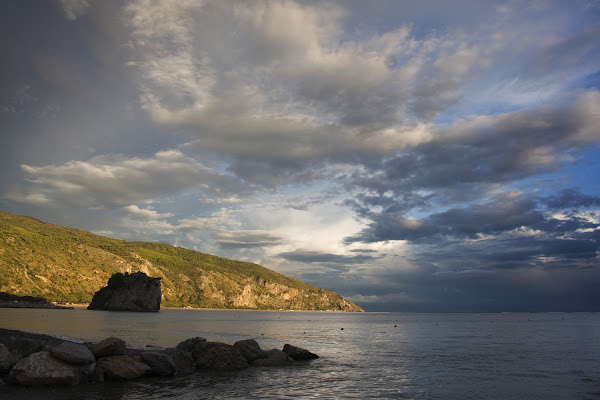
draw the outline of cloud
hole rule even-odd
[[[229,195],[236,191],[236,180],[216,172],[177,150],[158,151],[153,157],[96,156],[88,161],[73,161],[60,165],[37,166],[22,165],[23,172],[28,176],[28,186],[21,189],[23,201],[45,198],[49,201],[60,202],[77,207],[92,208],[118,208],[151,201],[156,198],[188,189],[202,190],[214,196]],[[145,211],[128,208],[127,212],[140,214]]]
[[[156,220],[168,218],[173,216],[176,214],[170,213],[159,213],[156,211],[148,208],[144,209],[140,208],[135,205],[123,206],[123,210],[135,217],[138,217],[147,220]]]
[[[245,230],[243,231],[221,231],[216,234],[215,237],[216,242],[219,246],[227,248],[246,248],[259,247],[261,248],[280,245],[286,241],[282,236],[265,231],[259,230]]]
[[[544,205],[550,209],[561,210],[568,208],[587,208],[600,206],[600,197],[587,195],[582,193],[575,189],[570,188],[568,189],[564,189],[555,194],[546,197],[543,201]]]
[[[377,256],[361,255],[345,255],[326,253],[310,250],[302,249],[298,249],[291,252],[280,253],[279,256],[289,261],[302,262],[300,263],[335,264],[361,264],[378,258]]]
[[[196,137],[188,143],[188,148],[197,151],[210,151],[235,157],[231,170],[250,180],[265,181],[264,175],[284,176],[282,184],[297,177],[299,171],[333,161],[345,161],[390,154],[399,149],[428,141],[429,135],[412,114],[428,120],[460,98],[460,85],[451,78],[466,73],[478,50],[447,38],[416,39],[407,25],[382,33],[353,37],[342,29],[348,11],[334,4],[316,6],[285,1],[257,3],[185,3],[132,2],[126,9],[137,46],[132,54],[139,69],[142,108],[157,122],[190,130]],[[438,61],[439,80],[423,61],[428,57]],[[215,46],[214,37],[219,37],[219,46]],[[286,175],[285,167],[295,172]]]
[[[77,20],[80,17],[86,14],[87,11],[90,6],[90,0],[59,0],[62,6],[64,12],[68,20],[73,21]]]
[[[0,184],[7,210],[129,239],[167,242],[227,257],[247,260],[337,291],[374,309],[467,310],[475,305],[483,310],[559,307],[561,301],[581,307],[580,296],[596,297],[600,215],[595,170],[600,140],[600,94],[594,80],[600,58],[598,20],[588,2],[509,2],[492,7],[481,2],[430,3],[338,1],[166,1],[132,0],[117,3],[64,0],[32,14],[26,1],[4,5],[0,26],[4,57],[0,79],[0,118],[7,138],[1,147],[5,167]]]
[[[573,158],[570,154],[583,150],[600,139],[600,116],[593,110],[600,105],[600,93],[593,90],[582,94],[571,104],[554,108],[545,108],[501,114],[497,116],[477,116],[433,128],[431,141],[403,150],[379,164],[348,174],[349,187],[362,187],[365,191],[351,202],[356,209],[364,214],[370,206],[388,208],[394,212],[443,205],[459,201],[471,201],[488,196],[488,191],[496,189],[501,185],[560,169],[563,164],[571,162]]]

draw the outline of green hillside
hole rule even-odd
[[[53,225],[30,217],[15,215],[0,211],[0,291],[12,294],[44,297],[50,301],[87,303],[91,301],[94,293],[105,285],[111,275],[117,272],[142,272],[162,279],[162,305],[180,307],[285,309],[311,310],[364,311],[360,308],[332,291],[316,288],[298,280],[290,278],[253,263],[236,261],[165,244],[118,240],[92,234],[86,231]]]

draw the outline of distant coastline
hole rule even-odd
[[[44,309],[87,309],[90,303],[68,303],[64,304],[42,303],[22,301],[0,301],[0,308],[21,308]],[[258,311],[265,312],[299,312],[322,313],[347,313],[347,311],[329,310],[291,310],[281,309],[277,310],[271,309],[232,308],[205,308],[186,306],[182,307],[166,306],[161,306],[161,309],[176,310],[186,310],[195,311],[199,310],[204,311],[243,311],[254,312]]]

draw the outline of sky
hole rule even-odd
[[[238,260],[251,261],[313,285],[334,290],[369,311],[443,312],[448,311],[600,311],[600,0],[418,1],[372,0],[323,1],[145,0],[117,1],[65,0],[23,0],[0,3],[0,209],[115,238],[162,242]]]

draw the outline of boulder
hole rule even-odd
[[[287,366],[293,363],[295,361],[281,350],[275,349],[266,352],[268,357],[264,358],[258,359],[254,361],[253,366],[276,367]]]
[[[319,356],[305,349],[288,344],[284,344],[283,351],[289,356],[296,361],[309,360],[319,358]]]
[[[246,339],[234,343],[234,346],[251,365],[255,360],[268,357],[266,351],[262,350],[256,340],[252,339]]]
[[[11,370],[8,378],[14,383],[27,386],[52,385],[75,385],[80,383],[86,379],[94,370],[96,364],[78,365],[68,364],[51,356],[49,352],[44,351],[32,354],[16,363]]]
[[[185,375],[190,374],[194,372],[196,368],[193,357],[190,352],[188,352],[175,348],[169,348],[164,350],[165,354],[169,355],[175,362],[177,366],[176,375]]]
[[[46,345],[44,341],[25,338],[15,338],[9,345],[11,352],[17,355],[19,359],[24,358],[34,353],[42,351]]]
[[[17,355],[12,353],[7,347],[0,343],[0,374],[4,374],[8,373],[11,369],[20,359]]]
[[[103,370],[106,380],[121,381],[131,380],[139,378],[152,371],[151,367],[128,356],[124,355],[116,355],[100,358],[97,362],[97,366]]]
[[[192,354],[197,368],[202,369],[227,370],[240,369],[248,367],[248,362],[234,346],[217,342],[204,342],[198,344],[193,351]]]
[[[160,310],[161,294],[161,283],[160,278],[156,278],[148,277],[144,272],[137,272],[132,274],[127,274],[115,273],[108,281],[107,286],[102,288],[96,292],[88,309],[93,310],[124,311],[149,312],[156,312]]]
[[[111,337],[103,340],[97,343],[89,345],[89,349],[94,356],[94,357],[98,359],[103,357],[107,357],[117,355],[126,355],[126,346],[125,342],[121,339],[115,337]]]
[[[152,368],[152,374],[165,377],[166,376],[174,376],[177,370],[177,365],[174,359],[170,356],[165,353],[152,351],[142,352],[140,356],[142,361],[146,364]]]
[[[0,328],[0,343],[5,345],[12,353],[19,357],[19,359],[24,358],[33,353],[41,351],[47,346],[53,347],[65,341],[55,336],[26,332],[15,330]]]
[[[95,363],[95,358],[91,351],[87,347],[83,345],[70,342],[64,342],[50,349],[50,353],[52,356],[62,361],[72,364],[81,364],[86,365]]]
[[[197,337],[193,337],[195,338],[190,338],[185,340],[176,345],[176,349],[177,349],[191,353],[194,349],[199,343],[203,343],[207,341],[205,338]]]

